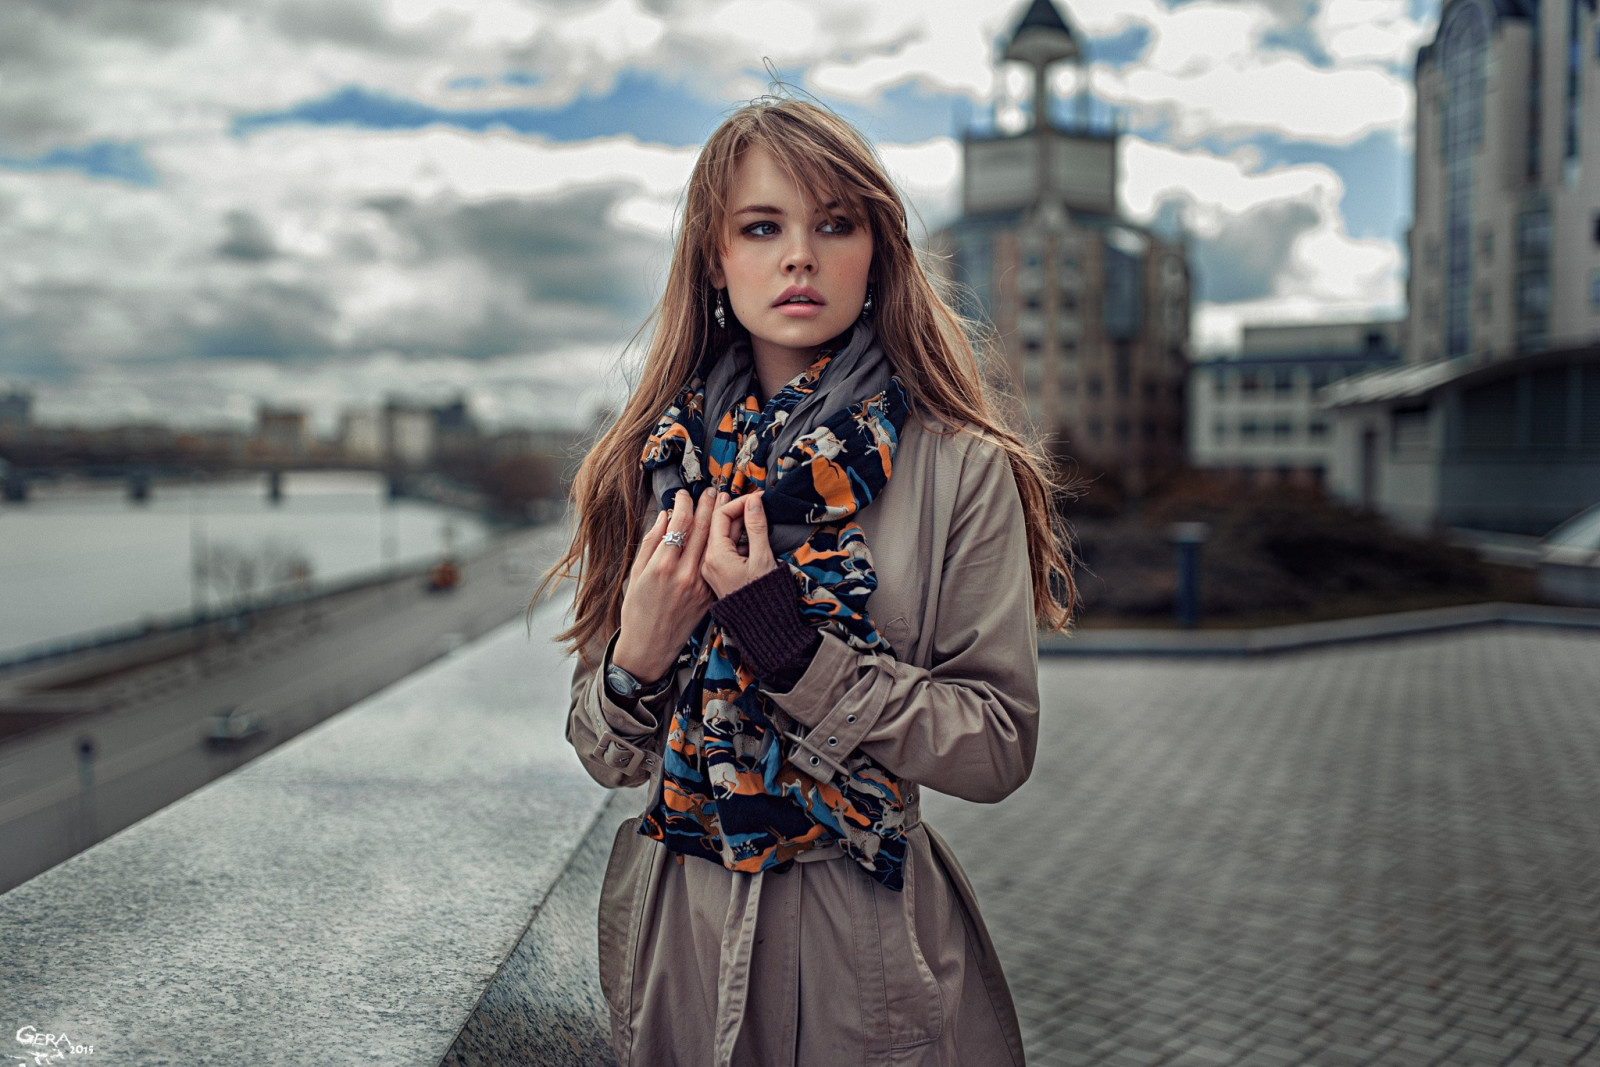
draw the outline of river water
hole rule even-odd
[[[387,501],[383,476],[366,472],[302,472],[283,475],[281,503],[268,502],[265,475],[198,483],[154,483],[148,503],[132,503],[123,484],[33,485],[26,504],[0,504],[0,660],[79,637],[188,613],[200,607],[216,610],[239,602],[241,597],[294,587],[313,587],[439,557],[448,543],[456,553],[469,554],[487,542],[491,530],[478,515],[416,500]]]

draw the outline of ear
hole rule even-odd
[[[722,289],[726,288],[726,279],[720,263],[720,256],[711,264],[710,271],[710,279],[715,289]]]

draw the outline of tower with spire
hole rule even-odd
[[[1022,131],[972,130],[963,135],[963,215],[936,237],[965,296],[964,313],[992,321],[1026,416],[1058,452],[1075,458],[1084,474],[1114,473],[1136,494],[1162,473],[1182,466],[1185,450],[1184,387],[1189,345],[1189,274],[1182,237],[1160,234],[1122,219],[1116,199],[1118,132],[1086,121],[1081,105],[1072,121],[1058,119],[1051,84],[1053,67],[1068,62],[1076,68],[1081,103],[1087,102],[1087,54],[1081,36],[1053,0],[1032,0],[1000,51],[1000,62],[1026,65],[1031,81],[1031,117]]]

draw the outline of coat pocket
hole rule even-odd
[[[943,1028],[944,1012],[941,992],[916,935],[916,888],[912,862],[908,856],[904,869],[904,891],[897,893],[872,882],[872,899],[882,954],[885,1008],[891,1049],[902,1049],[926,1044],[938,1040]]]

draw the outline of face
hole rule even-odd
[[[766,149],[747,150],[736,169],[728,201],[730,212],[713,285],[726,289],[731,311],[750,333],[756,363],[775,363],[798,373],[811,363],[819,346],[843,332],[861,313],[872,264],[873,238],[867,220],[846,218],[844,205],[814,211],[799,186],[789,179]]]

